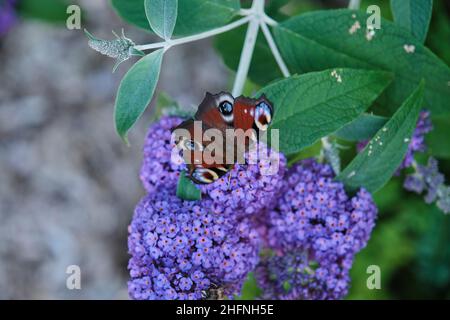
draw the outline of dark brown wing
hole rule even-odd
[[[207,125],[205,126],[216,128],[223,131],[228,128],[231,128],[233,125],[233,114],[229,115],[221,112],[221,105],[225,103],[230,103],[232,107],[234,103],[234,99],[231,94],[225,92],[221,92],[214,95],[208,92],[203,100],[199,106],[197,111],[194,117],[197,120],[202,121]]]
[[[229,171],[230,166],[225,164],[225,155],[224,150],[225,146],[223,142],[216,145],[212,144],[216,141],[209,135],[215,131],[206,131],[209,129],[214,129],[207,126],[205,123],[191,119],[182,123],[173,130],[173,134],[175,134],[175,144],[182,153],[186,164],[188,168],[189,177],[196,183],[205,184],[212,183]],[[216,138],[223,139],[222,131],[216,129]]]

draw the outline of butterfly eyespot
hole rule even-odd
[[[220,103],[219,107],[219,111],[224,115],[231,115],[233,112],[233,104],[228,101],[224,101]]]
[[[267,103],[263,101],[258,104],[257,105],[255,109],[255,122],[258,129],[262,131],[266,131],[268,127],[272,120],[272,110],[271,106]]]
[[[196,141],[187,139],[185,140],[184,141],[184,147],[186,150],[195,151],[203,151],[203,146],[199,143]]]
[[[233,111],[234,100],[233,96],[228,93],[222,92],[216,98],[216,105],[222,117],[222,118],[227,124],[232,125],[234,120]]]
[[[215,172],[213,170],[201,167],[195,168],[191,175],[194,180],[200,183],[207,184],[211,183],[219,179],[219,175]]]

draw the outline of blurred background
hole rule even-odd
[[[138,43],[158,41],[154,36],[120,21],[107,0],[0,0],[0,299],[127,299],[127,228],[135,205],[144,192],[138,179],[142,145],[151,114],[150,108],[130,134],[131,147],[126,147],[114,132],[113,113],[115,94],[120,80],[131,64],[127,61],[112,75],[114,61],[98,54],[89,48],[83,30],[68,30],[65,25],[67,4],[78,4],[82,10],[82,26],[100,38],[112,39],[111,29],[118,32],[124,27],[126,35]],[[407,193],[401,188],[402,178],[396,178],[375,196],[381,214],[369,245],[358,255],[352,271],[352,288],[348,299],[401,298],[450,298],[450,219],[433,206],[425,205],[419,196]],[[171,48],[166,56],[156,94],[164,92],[183,105],[197,105],[206,91],[217,92],[229,88],[233,75],[225,66],[216,50],[221,46],[210,39]],[[442,59],[450,65],[450,6],[446,0],[436,0],[427,45]],[[439,156],[440,166],[450,182],[450,119],[435,120],[435,130],[428,138],[429,145]],[[282,8],[285,15],[316,9],[344,7],[348,1],[312,1],[292,0]],[[380,265],[382,273],[382,290],[368,290],[366,286],[366,267],[373,264]],[[81,269],[81,290],[67,290],[66,285],[66,267],[77,264]],[[371,3],[380,5],[383,17],[391,18],[388,1],[363,1],[362,9]],[[7,13],[5,3],[14,4],[14,10]]]

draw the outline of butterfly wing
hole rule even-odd
[[[254,99],[241,96],[235,99],[234,108],[234,127],[243,129],[244,131],[253,128],[258,131],[266,131],[268,126],[271,122],[273,117],[273,106],[271,102],[263,95],[258,98],[259,99]]]
[[[234,99],[231,94],[225,92],[221,92],[217,94],[212,94],[208,92],[203,100],[199,106],[197,111],[194,117],[196,120],[203,121],[207,126],[215,128],[224,131],[224,130],[233,126],[233,109]]]
[[[234,127],[241,129],[245,131],[253,128],[254,122],[255,109],[257,100],[241,96],[235,99],[234,108]]]
[[[175,146],[183,153],[183,158],[188,168],[188,177],[196,183],[203,184],[212,183],[229,171],[229,166],[225,164],[225,154],[224,150],[225,146],[223,142],[223,135],[221,131],[215,128],[210,128],[205,123],[191,119],[185,121],[173,130]]]

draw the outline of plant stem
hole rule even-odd
[[[348,7],[349,9],[358,10],[360,7],[361,0],[350,0],[349,3]]]
[[[204,32],[195,35],[179,38],[174,40],[170,40],[162,42],[153,43],[145,45],[139,45],[135,46],[136,49],[141,51],[161,48],[165,48],[167,49],[173,46],[186,43],[195,41],[210,37],[229,31],[238,27],[252,20],[252,16],[245,16],[245,17],[224,26]]]
[[[284,77],[289,77],[290,73],[280,53],[276,44],[268,27],[265,22],[261,22],[260,24],[261,28],[270,48],[275,59]]]
[[[243,89],[248,73],[258,33],[260,22],[259,22],[264,13],[264,0],[253,0],[252,9],[251,7],[252,14],[249,15],[250,19],[245,39],[235,80],[232,92],[232,95],[236,97],[242,94]]]

